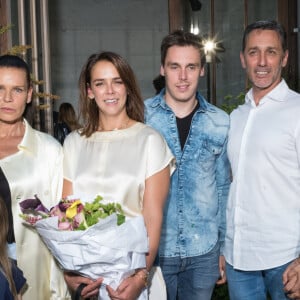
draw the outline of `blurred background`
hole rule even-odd
[[[2,55],[14,47],[27,44],[28,50],[18,49],[31,67],[34,79],[42,81],[35,85],[34,115],[33,119],[34,127],[53,134],[53,111],[57,111],[61,103],[70,102],[77,109],[78,97],[77,83],[82,66],[90,54],[103,50],[109,50],[119,53],[127,59],[135,72],[145,99],[154,95],[155,91],[152,81],[159,74],[160,60],[160,44],[163,37],[174,29],[184,29],[203,36],[208,44],[206,74],[200,82],[199,91],[211,102],[219,106],[231,104],[227,101],[240,101],[248,87],[244,72],[240,66],[239,54],[244,27],[248,24],[260,19],[274,19],[280,21],[288,31],[288,43],[290,51],[289,63],[283,75],[292,89],[299,90],[299,72],[298,53],[299,36],[298,31],[300,0],[168,0],[38,0],[0,0],[0,50]]]

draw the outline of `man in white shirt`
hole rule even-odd
[[[228,154],[232,169],[233,179],[230,190],[226,213],[227,217],[227,228],[224,251],[226,262],[226,273],[231,300],[265,300],[268,292],[273,300],[289,299],[296,287],[287,276],[283,282],[283,274],[287,267],[299,256],[300,250],[300,115],[300,95],[288,88],[287,84],[281,76],[282,68],[286,66],[288,58],[288,53],[286,41],[286,34],[282,26],[274,21],[258,21],[248,26],[244,33],[242,50],[240,54],[241,62],[253,87],[246,95],[245,103],[232,112],[228,144]],[[284,285],[289,283],[293,286],[288,290],[284,290]]]

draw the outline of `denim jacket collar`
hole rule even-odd
[[[155,96],[150,106],[153,108],[157,107],[159,104],[163,109],[167,110],[169,110],[171,111],[170,107],[167,104],[164,97],[165,93],[165,88],[163,88],[160,93]],[[196,94],[196,98],[200,104],[199,109],[198,108],[197,112],[204,112],[208,111],[213,112],[217,112],[216,108],[213,106],[208,106],[202,95],[198,92]]]

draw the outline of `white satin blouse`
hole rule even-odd
[[[17,248],[17,259],[18,265],[23,271],[28,283],[28,289],[23,296],[23,300],[35,300],[39,299],[48,300],[70,299],[64,279],[61,272],[54,262],[50,253],[40,238],[37,232],[24,226],[19,215],[21,212],[19,206],[19,202],[28,198],[33,198],[35,193],[49,209],[58,202],[61,196],[62,188],[62,166],[63,154],[62,149],[58,142],[50,135],[34,130],[24,119],[25,127],[25,134],[21,142],[18,147],[19,151],[16,153],[0,160],[0,165],[8,181],[11,193],[12,209],[14,225],[14,230]]]
[[[64,143],[64,178],[72,182],[74,195],[79,196],[83,202],[91,202],[97,195],[101,195],[105,201],[112,202],[119,202],[122,206],[126,215],[130,217],[140,215],[143,207],[143,198],[145,187],[145,180],[156,173],[160,171],[170,164],[173,166],[173,156],[162,136],[156,131],[147,125],[140,123],[136,123],[132,127],[125,129],[106,132],[95,132],[88,138],[80,136],[78,132],[73,132],[68,135]]]
[[[173,155],[162,136],[154,129],[142,123],[136,123],[131,127],[126,129],[107,132],[95,132],[88,138],[80,136],[78,132],[73,132],[67,136],[64,142],[64,178],[72,182],[74,195],[79,196],[83,202],[91,202],[97,195],[101,195],[106,202],[117,202],[121,204],[125,214],[128,217],[133,217],[141,214],[143,206],[143,199],[146,179],[162,170],[170,164],[170,172],[174,171],[175,161]],[[167,300],[165,285],[161,271],[159,267],[152,268],[153,275],[150,286],[148,290],[150,300]]]

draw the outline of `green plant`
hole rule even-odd
[[[236,96],[234,96],[230,94],[224,97],[224,101],[223,102],[220,106],[220,108],[227,112],[229,114],[237,107],[245,102],[245,92],[241,92]]]

